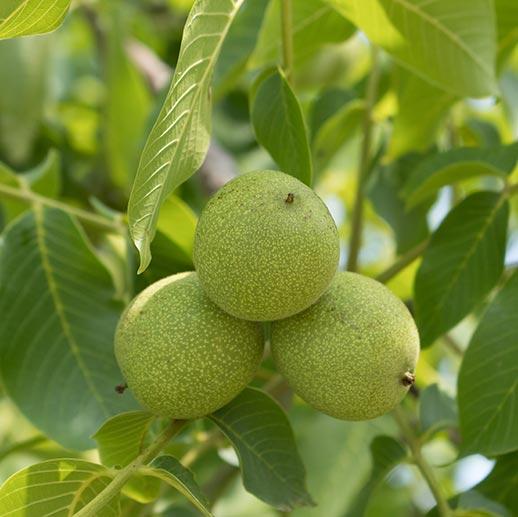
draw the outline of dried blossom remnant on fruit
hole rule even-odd
[[[294,194],[290,192],[291,193],[288,193],[286,198],[285,200],[286,204],[292,204],[294,201]]]
[[[407,387],[412,386],[415,382],[415,378],[416,380],[415,374],[414,374],[410,372],[405,372],[405,373],[401,381],[403,385]]]
[[[115,387],[115,391],[119,394],[123,394],[127,388],[128,387],[126,383],[122,383],[124,384],[120,384]]]

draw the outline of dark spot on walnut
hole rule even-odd
[[[412,386],[415,382],[416,377],[415,376],[412,372],[406,371],[401,380],[401,382],[403,386],[408,387]]]
[[[286,198],[285,199],[285,203],[288,204],[292,204],[294,201],[294,197],[296,196],[292,193],[288,193]]]

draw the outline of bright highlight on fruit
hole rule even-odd
[[[190,419],[204,416],[220,408],[234,398],[252,379],[261,360],[263,352],[263,338],[260,325],[232,317],[213,304],[201,289],[196,272],[179,274],[163,279],[148,287],[133,300],[122,316],[117,329],[115,341],[115,352],[117,360],[130,390],[141,404],[155,414],[176,419]]]
[[[194,244],[194,262],[202,285],[208,295],[219,307],[236,317],[258,321],[273,321],[293,315],[315,303],[328,287],[336,272],[339,256],[339,239],[335,224],[325,204],[311,189],[292,176],[276,171],[256,171],[236,178],[220,189],[208,203],[199,219]]]
[[[285,320],[274,322],[272,326],[272,354],[278,370],[284,375],[295,392],[309,404],[318,410],[337,418],[347,420],[364,420],[377,417],[393,409],[403,398],[415,379],[414,373],[419,351],[419,337],[414,321],[405,305],[387,288],[375,280],[353,273],[339,273],[326,293],[318,302],[305,311]]]

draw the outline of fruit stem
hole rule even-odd
[[[415,463],[429,487],[436,501],[438,513],[442,517],[450,517],[452,513],[439,482],[435,476],[432,468],[423,456],[421,450],[421,446],[419,440],[414,431],[406,413],[400,405],[394,409],[392,414],[400,429],[402,434],[410,449]]]
[[[388,268],[377,276],[376,280],[382,283],[386,283],[394,277],[401,271],[404,269],[420,256],[424,252],[428,245],[429,241],[426,239],[400,257]]]
[[[99,515],[102,509],[116,497],[126,483],[143,465],[147,464],[154,459],[170,440],[174,436],[185,426],[188,421],[182,420],[173,420],[155,440],[137,457],[129,464],[117,472],[105,489],[74,515],[76,517],[89,517]]]
[[[293,44],[292,21],[292,4],[291,0],[281,0],[281,28],[282,38],[283,60],[283,69],[287,80],[290,84],[292,82],[293,64]]]
[[[373,120],[372,113],[377,97],[380,71],[379,62],[379,49],[373,45],[372,48],[372,60],[371,69],[367,85],[365,101],[366,101],[365,112],[363,122],[363,137],[358,168],[356,191],[354,206],[352,215],[351,232],[349,244],[349,249],[347,265],[347,270],[352,271],[356,271],[361,243],[363,223],[364,187],[369,171],[372,137]]]
[[[120,222],[111,220],[107,218],[67,204],[51,199],[28,190],[15,188],[4,185],[0,185],[0,196],[2,196],[31,204],[34,203],[62,210],[76,217],[85,223],[110,231],[120,232],[125,231],[125,226]]]

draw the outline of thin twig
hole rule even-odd
[[[410,448],[414,462],[419,469],[423,477],[427,483],[436,501],[438,513],[442,517],[448,517],[452,515],[451,509],[448,504],[447,499],[443,493],[442,488],[436,478],[432,468],[423,456],[421,450],[421,446],[417,437],[410,423],[407,415],[400,405],[392,413],[398,425],[405,440]]]
[[[125,225],[120,221],[112,220],[97,214],[92,213],[82,209],[68,205],[59,201],[45,197],[31,191],[14,188],[6,185],[0,185],[0,196],[3,196],[30,204],[36,203],[41,205],[60,209],[76,217],[85,223],[110,231],[121,232],[125,232]]]
[[[147,464],[154,459],[170,440],[174,436],[186,425],[187,421],[183,420],[173,420],[170,424],[144,452],[128,465],[119,471],[117,473],[103,491],[101,492],[78,512],[75,515],[75,517],[89,517],[99,515],[101,511],[120,491],[127,482],[143,465]]]
[[[379,61],[379,51],[377,47],[373,45],[372,50],[372,64],[367,86],[366,97],[366,104],[363,125],[363,137],[358,168],[357,179],[356,193],[352,217],[351,230],[349,245],[347,265],[347,270],[352,271],[357,271],[358,259],[361,245],[363,222],[364,187],[368,172],[371,151],[373,120],[372,111],[375,104],[378,90],[379,76],[380,72]]]
[[[283,61],[283,69],[287,80],[291,83],[293,74],[293,44],[292,21],[292,4],[291,0],[281,0],[281,25],[282,39]]]
[[[424,252],[428,245],[429,241],[427,239],[408,251],[400,257],[388,268],[377,276],[375,279],[382,283],[386,283],[394,277],[400,272],[408,266],[415,260]]]

